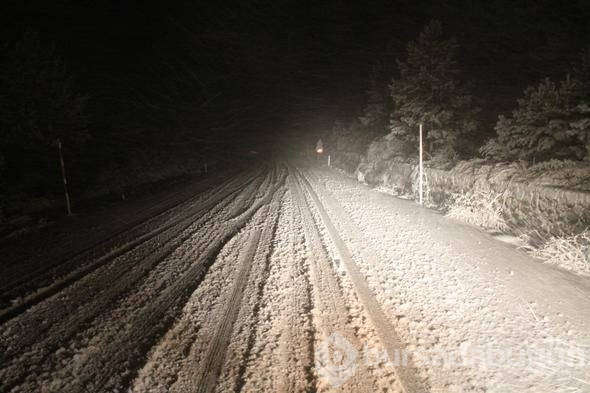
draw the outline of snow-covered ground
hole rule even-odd
[[[590,307],[590,281],[534,260],[484,232],[449,219],[409,202],[376,192],[334,171],[277,166],[229,180],[181,205],[140,232],[122,234],[115,249],[84,256],[62,268],[59,275],[48,273],[33,282],[43,283],[43,288],[28,288],[0,311],[0,392],[244,392],[267,391],[290,392],[579,392],[590,391]]]
[[[309,177],[343,236],[348,237],[348,244],[369,284],[404,339],[408,352],[417,351],[421,359],[430,355],[430,361],[424,361],[423,374],[430,380],[430,390],[445,392],[479,391],[584,392],[590,389],[590,281],[532,259],[516,249],[493,238],[481,230],[451,220],[408,201],[395,198],[376,192],[334,172],[312,170]],[[441,366],[440,358],[447,359],[447,364]]]

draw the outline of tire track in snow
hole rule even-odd
[[[68,273],[63,277],[55,280],[47,286],[39,289],[19,301],[14,303],[9,307],[0,310],[0,325],[21,314],[31,307],[49,297],[57,293],[71,284],[137,247],[168,231],[172,231],[177,234],[190,225],[194,219],[192,216],[201,214],[206,211],[217,203],[221,197],[239,193],[241,184],[238,186],[231,187],[229,192],[225,190],[227,185],[224,185],[217,191],[203,202],[204,206],[198,206],[197,210],[193,213],[188,215],[184,213],[161,226],[115,248],[109,252],[90,263],[84,265]],[[23,289],[18,286],[6,291],[1,296],[11,298],[23,292]],[[35,284],[35,280],[25,285],[26,288],[30,288]]]
[[[111,327],[103,335],[103,342],[107,343],[106,347],[102,353],[96,354],[92,353],[87,363],[82,366],[80,370],[74,370],[76,374],[72,379],[79,380],[80,384],[62,381],[65,386],[59,391],[81,391],[84,384],[93,382],[96,391],[108,382],[104,376],[115,374],[119,364],[134,364],[133,358],[138,358],[136,351],[140,357],[146,346],[141,338],[151,338],[160,331],[162,325],[175,313],[174,306],[179,304],[175,300],[182,299],[186,290],[199,283],[198,278],[203,274],[208,260],[214,255],[216,250],[223,241],[230,237],[234,230],[240,227],[262,204],[260,200],[245,210],[240,206],[233,209],[240,216],[225,223],[220,228],[220,235],[204,252],[200,257],[199,261],[191,266],[184,276],[177,280],[171,288],[165,288],[163,293],[154,299],[154,302],[131,316],[124,315],[121,322],[115,319],[115,327],[124,323],[120,331],[122,338],[118,337],[118,332]],[[249,197],[239,201],[238,205],[249,205]],[[122,381],[128,377],[120,375],[113,379]],[[34,385],[28,388],[35,392],[35,381],[28,381]],[[86,340],[83,335],[78,340]],[[63,373],[53,375],[56,378]],[[75,366],[68,365],[68,369]],[[104,371],[97,371],[104,367]],[[51,379],[51,375],[45,377]],[[117,381],[112,385],[117,385]]]
[[[263,213],[262,230],[256,226],[252,230],[245,253],[241,257],[240,270],[237,275],[231,295],[217,332],[213,338],[199,371],[194,375],[193,384],[199,393],[211,392],[215,391],[222,367],[227,357],[230,340],[233,340],[233,333],[237,328],[250,332],[249,337],[246,341],[244,353],[241,357],[242,362],[249,357],[252,347],[253,334],[259,323],[258,319],[259,315],[260,303],[268,275],[268,255],[272,250],[272,241],[276,228],[279,210],[283,192],[276,192],[271,202]],[[244,293],[247,287],[252,290],[248,292],[250,296],[253,289],[253,309],[247,308],[248,314],[253,322],[250,326],[245,326],[244,321],[240,320],[240,326],[235,326],[238,316],[247,310],[243,308],[244,298]],[[241,379],[242,364],[240,365],[237,375],[238,386]],[[194,368],[198,368],[197,363]]]
[[[260,238],[261,232],[258,228],[254,228],[249,236],[248,242],[245,253],[241,255],[240,266],[232,292],[221,322],[218,327],[217,332],[212,339],[201,367],[193,378],[193,385],[198,393],[207,393],[212,392],[215,388],[225,354],[237,316],[242,298],[243,292],[248,279],[253,258]]]
[[[171,388],[174,383],[178,382],[185,369],[189,369],[193,358],[198,357],[205,352],[209,336],[213,333],[217,315],[221,315],[228,297],[227,288],[231,286],[233,277],[237,274],[238,266],[234,263],[239,257],[240,246],[245,240],[247,233],[245,228],[228,242],[223,248],[201,283],[183,308],[182,314],[174,324],[151,350],[145,363],[134,380],[130,391],[138,393],[151,392],[172,392]],[[202,346],[198,341],[204,341]]]
[[[295,283],[288,298],[290,302],[287,310],[295,310],[283,316],[284,321],[280,324],[283,326],[281,345],[279,351],[282,370],[293,370],[290,372],[282,373],[279,385],[279,391],[287,393],[309,391],[313,382],[314,352],[314,346],[312,326],[312,311],[314,307],[309,271],[304,256],[300,256],[297,245],[304,244],[304,235],[301,228],[301,217],[296,215],[291,205],[289,221],[289,253],[293,258],[288,262],[292,267],[290,274],[290,280]],[[293,196],[291,195],[291,204],[293,204]]]
[[[283,192],[279,190],[274,195],[270,205],[260,209],[244,229],[225,246],[202,284],[193,294],[184,309],[182,317],[153,350],[147,362],[135,380],[131,392],[182,392],[198,390],[204,376],[214,374],[221,361],[232,363],[233,371],[238,369],[243,358],[243,349],[237,353],[228,353],[226,340],[230,339],[232,347],[239,341],[241,348],[246,347],[246,339],[242,339],[242,333],[248,334],[253,328],[252,320],[256,318],[252,305],[258,302],[256,293],[265,285],[266,257],[271,246],[280,205],[279,201]],[[254,257],[246,246],[249,242],[249,235],[254,231],[262,231]],[[248,269],[246,264],[251,264],[248,279],[244,281],[245,273]],[[244,285],[243,291],[237,290],[232,298],[232,289]],[[207,387],[211,390],[215,387],[215,381],[210,381]],[[232,330],[232,320],[237,317]],[[244,264],[236,263],[243,260]],[[226,327],[220,330],[220,326]]]
[[[343,300],[344,296],[330,264],[326,250],[322,243],[320,234],[304,197],[302,186],[298,184],[296,171],[290,169],[289,186],[301,216],[310,260],[310,274],[314,288],[314,303],[317,308],[314,312],[314,321],[317,325],[320,335],[316,340],[323,341],[334,333],[339,333],[354,346],[359,348],[360,344],[347,307]],[[341,388],[345,391],[359,392],[372,385],[371,376],[361,371],[351,376]],[[330,387],[325,380],[316,379],[316,384],[318,389],[326,389]]]
[[[226,207],[230,200],[226,198],[207,214],[185,229],[179,228],[166,237],[162,243],[146,244],[147,248],[143,251],[139,250],[128,256],[126,260],[118,261],[110,268],[100,269],[78,281],[58,295],[35,307],[30,311],[11,321],[2,327],[2,351],[0,355],[3,365],[0,371],[0,378],[4,381],[0,385],[0,392],[20,383],[29,376],[28,366],[46,363],[45,367],[51,367],[55,351],[77,333],[84,329],[84,325],[100,314],[112,308],[118,299],[131,290],[135,284],[170,255],[188,239],[201,231],[201,227],[218,211]],[[138,260],[142,261],[138,264],[132,263]]]
[[[278,319],[277,313],[282,312],[280,307],[274,308],[281,289],[276,287],[276,274],[278,261],[273,258],[277,250],[279,223],[282,218],[285,193],[281,193],[270,207],[262,239],[255,258],[256,262],[251,274],[251,279],[245,293],[238,318],[239,323],[236,327],[226,354],[226,359],[215,392],[235,391],[276,391],[275,387],[261,386],[262,382],[266,383],[274,379],[275,375],[274,371],[278,369],[276,363],[271,362],[265,370],[263,379],[260,375],[258,361],[264,359],[268,359],[276,345],[276,332],[272,331]]]
[[[146,307],[133,314],[126,324],[124,331],[113,331],[103,342],[107,343],[106,347],[79,370],[76,384],[63,387],[62,392],[80,392],[80,386],[91,386],[96,391],[114,390],[129,383],[132,375],[123,375],[115,373],[123,364],[133,370],[133,365],[139,364],[153,343],[174,319],[176,312],[175,308],[182,305],[199,284],[219,251],[251,218],[260,208],[267,204],[272,196],[282,183],[280,179],[263,191],[262,197],[249,207],[239,216],[222,224],[222,234],[209,245],[184,275]],[[137,337],[137,332],[143,332],[142,337]],[[100,374],[95,370],[101,370]]]
[[[256,294],[249,296],[257,299],[248,304],[242,306],[243,318],[251,322],[242,327],[249,330],[246,334],[238,335],[232,343],[233,350],[227,357],[240,359],[232,363],[240,363],[237,376],[231,375],[232,362],[226,362],[224,368],[226,376],[216,391],[221,392],[229,391],[242,392],[258,391],[299,392],[311,391],[314,381],[313,368],[314,360],[313,356],[312,305],[311,291],[305,258],[304,241],[300,218],[295,215],[293,200],[288,189],[282,201],[272,248],[265,258],[264,274]],[[246,351],[234,342],[240,339],[248,342]],[[253,316],[249,318],[250,309],[254,309]]]
[[[404,348],[404,344],[395,332],[395,328],[389,320],[353,259],[349,250],[345,243],[342,239],[315,191],[307,179],[301,172],[297,170],[300,179],[310,196],[328,232],[344,266],[353,283],[359,298],[365,307],[366,311],[374,326],[379,337],[388,353],[392,354]],[[394,369],[400,383],[405,392],[414,393],[427,392],[428,388],[424,381],[418,379],[413,365],[410,363],[405,367],[395,367]]]
[[[134,284],[192,236],[202,231],[203,224],[215,217],[216,212],[223,210],[231,200],[233,193],[223,199],[224,200],[203,216],[199,217],[196,222],[190,225],[186,232],[179,236],[178,231],[182,232],[182,228],[174,232],[160,244],[155,244],[156,249],[151,250],[151,244],[148,255],[130,255],[130,260],[115,264],[112,269],[85,277],[83,281],[75,283],[73,287],[68,288],[67,293],[51,300],[50,304],[39,306],[10,323],[11,326],[3,326],[3,335],[10,336],[10,331],[4,328],[10,327],[13,332],[18,330],[15,339],[6,339],[2,346],[6,345],[5,358],[20,354],[0,369],[0,376],[3,380],[0,392],[23,381],[28,375],[27,366],[50,362],[46,367],[51,367],[52,353],[64,342],[83,329],[83,324],[112,307],[117,298],[122,298],[123,294],[132,289]],[[256,188],[256,183],[251,183],[241,191],[247,195]],[[230,218],[237,214],[235,206],[226,217]],[[210,205],[207,205],[197,211],[201,212]],[[131,263],[140,259],[140,264]],[[32,349],[27,347],[34,343]]]
[[[205,195],[210,194],[212,190],[206,190],[195,195],[190,196],[174,202],[170,205],[162,209],[159,208],[169,202],[178,198],[173,194],[160,200],[157,204],[148,208],[148,210],[156,210],[156,213],[133,221],[116,230],[105,237],[85,247],[66,253],[52,262],[45,263],[40,267],[26,273],[18,272],[9,276],[3,277],[3,283],[0,287],[0,299],[5,299],[10,300],[11,294],[18,291],[22,286],[31,287],[31,282],[37,282],[40,276],[44,276],[51,271],[62,267],[65,265],[70,265],[81,258],[88,259],[93,259],[92,255],[98,250],[100,252],[106,248],[111,249],[116,246],[111,243],[120,243],[121,237],[131,235],[135,237],[138,235],[132,234],[136,231],[140,232],[157,220],[165,217],[166,215],[176,211],[183,206],[197,202],[201,198]],[[209,180],[220,183],[212,188],[214,189],[227,186],[233,180],[233,176],[226,174]],[[206,184],[209,182],[202,182]]]

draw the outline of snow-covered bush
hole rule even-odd
[[[578,234],[564,237],[552,237],[539,248],[527,247],[530,254],[535,257],[543,260],[548,263],[554,264],[579,274],[590,275],[590,231],[586,230]]]
[[[490,191],[477,190],[468,192],[464,194],[457,194],[446,215],[451,218],[459,220],[470,224],[489,229],[504,230],[508,227],[502,213],[503,209],[501,201],[501,194]]]

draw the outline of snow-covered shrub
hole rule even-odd
[[[503,209],[502,204],[500,199],[501,195],[492,191],[477,190],[468,192],[463,194],[456,194],[454,200],[445,216],[455,219],[474,225],[485,228],[500,230],[504,230],[508,228],[502,213]]]
[[[590,275],[590,231],[586,230],[576,235],[561,237],[552,237],[539,248],[536,249],[529,246],[528,250],[532,256],[543,260],[548,263],[554,264],[579,274]]]

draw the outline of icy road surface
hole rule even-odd
[[[590,281],[536,261],[479,230],[448,219],[407,201],[383,195],[331,170],[276,165],[234,176],[92,247],[58,263],[46,260],[46,267],[3,277],[0,297],[0,392],[460,392],[590,392]]]

